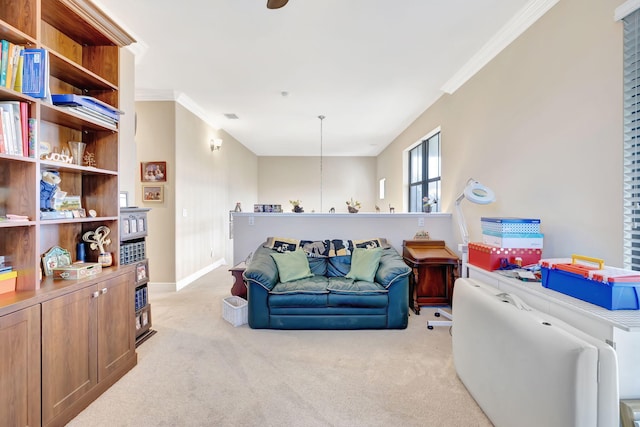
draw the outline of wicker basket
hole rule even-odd
[[[240,297],[236,296],[232,296],[223,299],[223,318],[233,325],[234,327],[242,325],[248,323],[248,305],[247,301]]]

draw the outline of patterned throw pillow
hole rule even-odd
[[[359,240],[354,240],[352,245],[356,248],[363,248],[370,249],[379,247],[383,247],[383,245],[381,239],[377,238],[373,239]]]
[[[278,252],[284,252],[293,251],[297,250],[300,244],[300,241],[296,239],[276,237],[269,237],[263,246],[266,248],[272,249]]]
[[[305,252],[309,258],[326,258],[329,254],[329,250],[330,244],[329,240],[312,241],[306,240],[301,240],[299,245]]]
[[[347,255],[351,255],[353,247],[353,242],[350,240],[343,240],[335,239],[330,241],[329,257],[343,256]]]

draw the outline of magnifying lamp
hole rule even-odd
[[[468,277],[468,250],[469,236],[464,216],[461,207],[461,200],[466,199],[474,203],[484,205],[489,204],[495,201],[495,195],[493,191],[471,177],[467,182],[462,192],[456,200],[455,205],[462,238],[462,243],[458,247],[462,255],[461,260],[461,268],[460,277]],[[453,314],[438,308],[435,314],[436,317],[444,317],[449,320],[431,320],[427,321],[427,327],[432,330],[434,326],[452,326]]]
[[[495,195],[493,191],[472,178],[469,178],[463,191],[458,197],[455,204],[460,228],[463,245],[468,245],[469,241],[469,237],[465,219],[461,207],[461,202],[465,198],[474,203],[483,205],[491,203],[495,201]]]

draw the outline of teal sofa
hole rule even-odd
[[[253,329],[405,329],[408,322],[408,284],[411,271],[397,251],[383,239],[355,240],[332,240],[310,241],[290,239],[270,238],[256,249],[249,261],[243,276],[247,285],[248,309],[248,324]],[[299,278],[298,267],[305,268],[309,269]],[[296,258],[297,267],[292,267],[292,258]]]

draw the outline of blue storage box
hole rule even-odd
[[[640,310],[640,272],[609,267],[601,268],[585,268],[574,263],[557,263],[541,260],[541,280],[542,286],[611,310]]]

